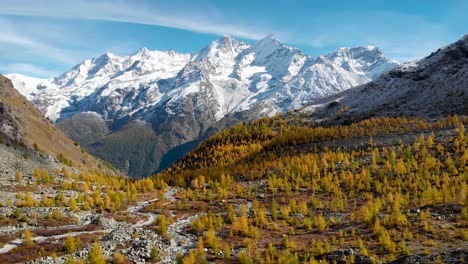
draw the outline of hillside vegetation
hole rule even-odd
[[[198,247],[185,257],[184,263],[200,263],[205,260],[220,262],[261,263],[314,263],[321,260],[344,262],[372,262],[397,260],[410,263],[415,255],[423,262],[441,261],[445,262],[464,261],[468,245],[468,198],[468,139],[466,131],[467,118],[454,116],[430,121],[414,118],[374,118],[345,126],[313,127],[307,114],[296,114],[263,119],[249,124],[239,124],[212,137],[170,168],[155,177],[185,188],[177,196],[180,200],[175,208],[181,213],[208,212],[204,216],[192,222],[191,231],[199,237]],[[203,246],[211,249],[205,253]]]
[[[65,165],[72,166],[78,169],[87,171],[98,169],[106,172],[110,174],[117,174],[117,172],[111,169],[106,163],[95,158],[82,149],[79,144],[71,140],[60,130],[55,127],[52,122],[44,117],[41,112],[34,107],[29,101],[15,90],[10,80],[0,74],[0,126],[0,142],[20,149],[23,157],[18,157],[18,159],[26,158],[20,163],[29,163],[32,159],[37,160],[41,163],[47,163],[50,156],[56,159]],[[11,165],[5,160],[5,166],[18,166],[17,164]],[[14,170],[4,174],[14,174]],[[31,156],[30,160],[27,159]]]
[[[78,262],[103,263],[159,262],[166,263],[315,263],[355,263],[395,262],[400,263],[465,262],[468,245],[468,137],[466,131],[468,117],[455,115],[431,120],[412,117],[385,117],[373,118],[346,125],[318,126],[312,113],[295,113],[238,124],[211,137],[179,161],[160,174],[139,181],[106,175],[113,170],[88,154],[57,130],[14,90],[6,79],[1,79],[5,89],[0,90],[1,153],[0,256],[0,263],[15,263],[33,260],[37,263],[74,263]],[[115,148],[119,152],[129,151],[123,148]]]
[[[48,168],[37,167],[31,174],[17,171],[2,188],[0,210],[0,263],[14,263],[32,261],[36,263],[131,263],[135,262],[170,263],[356,263],[395,262],[400,263],[465,262],[468,245],[468,204],[467,200],[468,154],[467,117],[450,116],[439,120],[425,120],[414,118],[375,118],[344,126],[315,127],[307,114],[291,113],[287,115],[261,119],[252,123],[239,124],[212,137],[167,170],[151,178],[136,180],[108,176],[98,170],[76,173],[65,168],[51,172]]]

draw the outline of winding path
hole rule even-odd
[[[197,237],[189,233],[185,232],[185,230],[191,223],[195,219],[201,216],[200,214],[190,216],[181,218],[172,224],[168,226],[168,235],[171,237],[169,246],[162,251],[164,251],[161,263],[175,263],[178,254],[183,254],[196,247],[197,241]],[[139,214],[148,218],[132,225],[133,228],[139,228],[153,224],[159,215],[151,212],[140,212],[143,208],[153,202],[158,201],[158,197],[151,200],[138,202],[136,205],[128,207],[126,212],[133,214]],[[107,234],[116,229],[109,229],[89,231],[73,232],[50,236],[36,236],[32,238],[34,242],[43,242],[49,240],[56,240],[64,238],[69,235],[74,236],[102,233]],[[8,253],[15,248],[25,243],[24,239],[18,238],[4,245],[0,250],[0,254]],[[177,191],[175,188],[169,187],[165,193],[165,199],[169,201],[164,204],[166,205],[176,201],[175,195]],[[91,223],[87,221],[82,224],[62,226],[53,229],[58,229],[74,227],[79,227]]]
[[[183,230],[190,225],[193,220],[201,216],[202,215],[197,214],[192,216],[181,219],[172,224],[168,228],[168,234],[171,238],[170,245],[165,251],[164,257],[160,263],[175,263],[178,254],[184,254],[191,249],[195,248],[198,241],[196,236],[186,232]]]
[[[73,232],[62,234],[50,236],[38,236],[32,237],[32,239],[35,243],[47,241],[45,240],[56,240],[67,237],[68,235],[75,236],[86,234],[104,233],[104,234],[108,233],[112,231],[111,229],[107,229],[105,230],[84,231],[78,232]],[[24,239],[18,238],[4,245],[0,250],[0,254],[7,253],[22,244],[25,243]]]
[[[158,198],[147,201],[138,202],[137,205],[127,208],[127,212],[132,213],[136,213],[149,216],[147,220],[140,221],[133,225],[134,229],[152,224],[156,219],[157,215],[153,213],[142,213],[140,212],[144,207],[150,203],[158,200]],[[56,240],[67,237],[68,235],[75,236],[100,233],[106,234],[112,232],[114,229],[105,229],[103,230],[86,231],[76,232],[71,232],[57,235],[49,236],[35,236],[31,239],[37,243],[43,242],[47,240]],[[24,239],[19,238],[14,240],[13,240],[8,243],[4,244],[2,248],[0,248],[0,254],[8,253],[15,248],[25,243]],[[60,229],[81,227],[91,223],[91,221],[86,221],[79,224],[73,225],[59,226],[52,229]],[[29,229],[27,228],[21,228],[24,229]]]

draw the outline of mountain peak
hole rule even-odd
[[[333,55],[337,56],[339,54],[349,54],[350,56],[354,56],[357,54],[370,53],[374,52],[378,54],[383,54],[383,53],[380,48],[373,46],[359,46],[355,47],[343,47],[339,48],[335,51],[330,53],[328,56]]]
[[[167,52],[170,56],[174,56],[174,55],[178,54],[174,49],[171,49],[167,50]]]
[[[141,49],[137,52],[140,53],[146,53],[150,51],[148,48],[144,47],[140,48]]]
[[[231,35],[227,34],[223,35],[219,40],[221,41],[225,41],[229,40],[227,41],[232,41],[233,39]]]
[[[212,58],[223,57],[227,56],[230,57],[234,57],[243,50],[247,47],[247,44],[240,42],[228,35],[224,35],[224,36],[212,42],[206,47],[200,51],[196,57],[195,61],[201,60],[207,58]]]
[[[151,56],[151,51],[145,47],[142,47],[141,49],[136,52],[133,56],[141,58],[147,58]]]
[[[250,48],[245,51],[246,54],[251,53],[255,54],[255,58],[257,62],[262,61],[269,58],[268,57],[272,54],[278,51],[284,55],[279,55],[282,57],[286,55],[286,57],[292,54],[304,54],[298,49],[284,44],[278,40],[276,38],[273,34],[270,34],[254,43]]]
[[[108,57],[111,57],[118,56],[114,54],[108,51],[107,51],[104,55]]]
[[[257,41],[254,45],[259,45],[272,44],[277,45],[277,46],[282,44],[281,42],[277,40],[274,34],[270,34]]]
[[[277,40],[276,36],[272,33],[269,34],[262,39],[264,39]]]
[[[114,61],[119,59],[121,57],[119,56],[114,54],[108,51],[98,57],[96,57],[91,61],[96,62],[105,63],[109,61]]]
[[[361,72],[371,79],[375,79],[383,72],[385,72],[399,65],[397,62],[391,60],[384,55],[380,48],[373,46],[359,46],[357,47],[344,47],[337,49],[337,50],[326,55],[327,58],[334,63],[339,65],[348,71],[353,72]]]
[[[281,42],[276,38],[274,34],[270,34],[259,40],[252,45],[252,48],[264,54],[270,54],[274,52],[275,50],[280,49],[287,49],[290,51],[296,51],[300,52],[300,50],[296,48],[287,45]]]
[[[215,41],[218,45],[222,46],[227,47],[231,46],[235,40],[230,36],[228,35],[224,35],[224,36]]]

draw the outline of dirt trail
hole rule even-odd
[[[137,205],[127,208],[127,212],[141,215],[149,219],[140,221],[132,226],[135,228],[140,228],[152,224],[156,220],[157,216],[156,214],[148,212],[140,212],[143,208],[152,202],[159,200],[156,198],[151,200],[138,202]],[[75,236],[82,235],[100,233],[106,234],[111,232],[115,229],[106,229],[104,230],[85,231],[77,232],[72,232],[63,234],[48,236],[36,236],[32,238],[34,242],[38,243],[43,242],[47,240],[56,240],[67,237],[69,235]],[[5,244],[0,249],[0,254],[7,253],[24,243],[25,243],[24,239],[19,238]],[[73,225],[57,226],[50,229],[52,230],[56,230],[68,228],[77,228],[91,223],[91,221],[85,221],[79,224]],[[175,192],[170,187],[167,192],[167,194],[172,200]],[[27,228],[23,228],[19,229],[14,227],[12,229],[22,230],[23,229],[29,229]]]
[[[175,263],[178,254],[183,254],[196,247],[197,241],[197,237],[185,231],[185,230],[191,223],[195,219],[201,216],[203,214],[198,214],[190,216],[185,216],[180,218],[172,224],[168,226],[168,234],[171,239],[167,247],[164,247],[162,254],[163,258],[160,263]],[[134,205],[127,208],[127,213],[136,214],[146,219],[138,222],[132,225],[133,228],[141,228],[152,224],[157,220],[158,215],[152,212],[143,212],[142,210],[152,202],[158,201],[158,198],[146,201],[141,201]],[[32,238],[34,242],[38,243],[46,241],[55,241],[67,237],[68,235],[75,236],[90,234],[107,234],[113,232],[117,228],[108,228],[110,229],[87,231],[73,232],[49,236],[36,236]],[[19,246],[25,243],[24,239],[19,238],[5,244],[0,249],[0,254],[7,253]],[[166,190],[165,195],[166,205],[176,201],[175,195],[177,191],[177,189],[171,187]],[[89,220],[82,223],[74,225],[67,225],[66,228],[80,227],[85,224],[89,224]],[[62,229],[66,226],[59,226],[52,229]]]
[[[175,263],[178,254],[184,254],[190,250],[196,247],[198,241],[196,236],[189,233],[187,233],[185,229],[189,226],[194,219],[198,218],[203,214],[198,214],[190,216],[185,216],[180,218],[172,224],[168,226],[168,235],[170,238],[170,243],[168,247],[164,249],[163,257],[160,263]],[[174,203],[176,200],[175,195],[178,189],[170,187],[165,193],[165,199],[169,201],[164,204]]]
[[[170,245],[165,251],[164,257],[160,263],[175,263],[178,254],[184,254],[190,250],[196,247],[197,242],[197,238],[195,235],[185,232],[185,230],[191,223],[195,219],[201,216],[200,214],[182,218],[178,220],[172,224],[168,227],[168,234],[171,238]]]

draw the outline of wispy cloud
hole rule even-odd
[[[251,39],[257,39],[269,34],[268,30],[261,29],[248,24],[244,25],[229,22],[218,9],[209,7],[203,8],[197,7],[185,8],[181,6],[170,7],[158,5],[156,2],[132,1],[119,0],[115,1],[106,0],[100,1],[78,0],[72,2],[57,0],[38,1],[34,0],[3,0],[0,12],[0,43],[2,50],[7,49],[9,54],[1,57],[11,59],[11,62],[21,61],[29,64],[8,64],[8,72],[17,71],[23,73],[34,72],[34,75],[49,76],[52,72],[48,72],[42,67],[33,68],[33,61],[26,59],[29,54],[32,59],[42,58],[47,62],[52,62],[60,64],[65,68],[74,65],[87,58],[94,56],[100,52],[111,50],[129,52],[128,48],[136,46],[140,44],[123,41],[111,43],[106,47],[96,47],[88,44],[83,38],[83,32],[75,32],[57,22],[61,20],[36,19],[40,18],[62,18],[67,20],[74,19],[132,23],[136,24],[153,25],[179,29],[195,32],[220,35],[229,34],[239,37]],[[36,65],[45,66],[41,63]],[[4,65],[3,70],[7,69]]]
[[[257,39],[263,37],[269,33],[269,30],[258,28],[250,24],[242,24],[229,22],[223,20],[223,14],[218,10],[211,8],[202,9],[194,7],[189,8],[179,7],[178,8],[159,5],[155,2],[129,1],[111,1],[107,0],[101,1],[77,0],[70,7],[70,2],[57,0],[42,1],[30,0],[4,0],[0,14],[16,15],[39,16],[61,18],[73,18],[123,22],[154,25],[186,30],[203,33],[218,34],[216,35],[231,34],[240,37],[252,39]]]
[[[197,1],[193,4],[187,1],[182,3],[177,0],[166,1],[96,0],[77,0],[73,1],[53,0],[2,0],[0,15],[11,15],[29,17],[59,18],[119,22],[160,26],[216,35],[230,34],[234,36],[255,40],[263,37],[272,32],[282,41],[311,50],[319,50],[319,54],[340,46],[377,45],[390,57],[401,61],[405,61],[421,57],[454,39],[449,26],[420,16],[382,10],[372,10],[363,8],[344,11],[336,10],[325,12],[319,12],[303,18],[299,26],[283,25],[284,21],[274,19],[264,24],[254,20],[256,11],[252,10],[250,16],[233,17],[227,10],[220,10],[212,5],[205,5]],[[88,47],[87,43],[76,44],[83,40],[78,33],[69,34],[56,25],[27,25],[26,30],[24,25],[19,25],[0,19],[0,43],[23,47],[32,54],[68,65],[76,63],[116,44],[107,42],[105,47]],[[455,17],[463,17],[465,8],[458,8]],[[137,40],[131,47],[141,44]],[[129,50],[125,47],[119,49]],[[40,32],[45,35],[35,33]]]
[[[30,76],[41,77],[48,77],[57,76],[59,73],[55,71],[45,68],[39,67],[35,65],[24,63],[15,63],[13,64],[9,64],[4,66],[0,66],[0,71],[4,73],[19,73]]]
[[[366,10],[357,10],[352,12],[348,11],[344,11],[325,14],[320,14],[312,18],[305,24],[313,34],[297,34],[296,43],[301,44],[309,45],[317,48],[329,46],[345,46],[372,45],[380,47],[386,55],[401,62],[420,58],[427,55],[434,50],[455,40],[450,38],[450,29],[444,24],[440,22],[429,21],[423,17],[412,15],[386,11]]]
[[[62,49],[51,43],[50,39],[46,37],[37,36],[37,32],[46,32],[51,29],[44,25],[40,25],[28,24],[27,27],[13,23],[5,19],[0,19],[0,40],[0,44],[9,45],[16,48],[21,48],[25,52],[33,54],[39,57],[45,58],[68,65],[76,63],[77,56],[75,56],[78,51]]]

